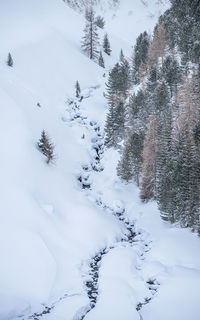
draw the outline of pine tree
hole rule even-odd
[[[169,86],[171,94],[172,97],[173,93],[176,94],[177,88],[177,86],[181,79],[181,71],[179,66],[177,60],[170,56],[167,56],[163,63],[161,70],[161,77],[163,77]]]
[[[176,176],[176,190],[179,190],[176,196],[176,220],[180,221],[182,226],[185,227],[189,226],[194,228],[199,222],[200,194],[200,151],[195,141],[195,137],[194,132],[200,119],[198,105],[198,95],[195,90],[194,79],[190,79],[187,77],[183,77],[182,84],[178,89],[178,94],[177,101],[179,104],[179,110],[177,111],[176,124],[173,135],[174,143],[174,147],[176,154],[176,160],[178,169]]]
[[[102,29],[104,28],[105,22],[104,18],[100,16],[97,16],[95,22],[98,27]]]
[[[77,80],[75,85],[76,93],[76,97],[79,98],[80,97],[80,93],[81,91],[80,86],[78,81]]]
[[[128,182],[134,180],[136,183],[138,187],[140,183],[141,168],[142,164],[142,157],[143,139],[142,135],[136,133],[132,133],[126,142],[123,151],[122,155],[117,167],[117,173],[120,178]]]
[[[110,45],[110,41],[109,43],[107,32],[104,37],[103,44],[104,52],[109,55],[110,55],[112,50],[111,51]]]
[[[128,96],[128,93],[131,86],[131,72],[129,62],[125,59],[124,58],[120,65],[120,81],[121,83],[120,90],[125,100]]]
[[[55,160],[54,149],[54,145],[51,143],[49,138],[44,129],[41,134],[41,137],[37,145],[38,145],[38,147],[45,156],[46,156],[47,160],[47,164],[54,161]]]
[[[140,82],[140,78],[144,75],[142,74],[146,74],[147,68],[148,53],[149,45],[149,37],[146,31],[145,32],[140,34],[138,38],[136,40],[136,44],[134,48],[133,60],[134,80],[134,81],[136,84]]]
[[[100,52],[99,59],[98,64],[99,62],[99,66],[100,66],[104,68],[105,68],[104,61],[101,50]]]
[[[115,107],[114,102],[111,101],[109,104],[109,108],[106,119],[105,128],[105,144],[108,148],[113,147],[117,148],[118,139],[117,134],[116,136],[117,126],[115,122]]]
[[[11,55],[9,52],[8,56],[7,63],[8,66],[12,67],[13,65],[13,60]]]
[[[172,125],[173,121],[172,116],[172,108],[168,108],[167,112],[165,112],[164,118],[162,122],[162,126],[158,143],[158,148],[156,166],[157,166],[156,171],[156,199],[158,203],[161,213],[161,217],[165,220],[172,222],[172,223],[176,221],[175,213],[176,207],[176,202],[175,200],[177,192],[175,182],[177,175],[176,169],[177,165],[176,160],[176,154],[172,144]]]
[[[125,59],[124,54],[122,49],[120,50],[120,54],[119,58],[120,62],[122,62],[123,63]]]
[[[97,27],[95,21],[95,17],[94,10],[91,8],[90,8],[87,13],[86,25],[84,31],[84,36],[82,39],[82,48],[84,52],[88,55],[91,60],[97,60],[99,55],[97,48],[97,47],[99,44],[99,40],[97,32]]]

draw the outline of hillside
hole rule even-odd
[[[0,130],[2,155],[0,159],[1,181],[0,185],[1,203],[0,246],[1,259],[0,268],[0,320],[30,319],[39,320],[124,319],[165,320],[198,320],[198,290],[200,283],[200,259],[197,254],[200,248],[199,237],[188,230],[163,222],[155,203],[141,204],[137,187],[133,184],[125,184],[117,178],[116,167],[120,155],[116,150],[103,148],[104,126],[108,108],[104,93],[109,70],[118,60],[121,47],[129,58],[138,35],[145,30],[152,31],[161,12],[167,7],[152,0],[146,5],[141,1],[121,1],[117,10],[109,9],[103,13],[106,21],[105,30],[99,30],[101,42],[106,31],[109,35],[112,51],[110,58],[103,53],[106,67],[105,71],[81,52],[80,41],[83,35],[85,20],[82,14],[73,10],[61,0],[0,1],[0,97],[1,105]],[[46,131],[55,147],[55,163],[48,164],[37,146],[42,130]],[[82,99],[75,98],[75,82],[80,82]],[[13,59],[13,67],[9,67],[6,62],[9,51]],[[101,13],[101,8],[97,7],[97,13]]]

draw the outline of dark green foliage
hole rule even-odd
[[[125,130],[125,110],[124,103],[123,101],[120,101],[116,102],[111,102],[109,108],[109,110],[107,116],[105,128],[105,135],[106,133],[105,140],[105,145],[108,147],[113,147],[117,148],[118,147],[118,143],[123,139]]]
[[[54,145],[51,143],[49,138],[44,129],[41,134],[41,137],[37,145],[38,145],[38,147],[45,156],[47,159],[47,163],[53,162],[55,160],[54,149]]]
[[[78,81],[76,81],[75,90],[76,88],[76,97],[79,98],[80,97],[80,93],[81,91],[80,86]]]
[[[8,56],[7,63],[8,66],[12,67],[13,65],[13,60],[11,55],[9,52]]]
[[[84,52],[88,55],[91,60],[97,60],[99,55],[99,53],[97,49],[98,43],[99,45],[99,40],[97,30],[97,26],[95,22],[95,17],[94,10],[91,8],[87,10],[86,19],[86,25],[84,31],[84,35],[82,39],[82,48]]]
[[[122,49],[121,48],[119,59],[121,63],[123,63],[125,59],[124,54]]]
[[[142,132],[144,133],[146,129],[146,122],[148,115],[148,113],[146,101],[146,95],[144,91],[140,89],[137,93],[132,95],[129,100],[128,107],[128,130],[131,132],[141,133]]]
[[[176,44],[183,55],[182,63],[186,63],[188,60],[192,60],[194,62],[199,63],[200,42],[199,43],[200,37],[200,5],[198,0],[183,0],[181,1],[175,0],[172,5],[170,9],[163,15],[163,20],[167,31],[168,37],[170,40],[172,47],[175,47]]]
[[[105,68],[104,61],[102,54],[102,52],[100,52],[99,59],[98,61],[99,65],[100,66],[104,68]]]
[[[111,51],[110,45],[110,41],[109,43],[107,32],[104,37],[103,44],[104,52],[109,55],[110,55],[112,50]]]
[[[143,140],[144,138],[142,134],[132,133],[129,138],[125,144],[121,158],[118,164],[117,171],[118,176],[122,179],[128,182],[132,180],[133,181],[134,180],[137,184],[139,187],[139,182],[140,178],[142,161],[142,154],[141,156],[143,145]]]
[[[106,95],[108,102],[109,106],[109,110],[107,115],[107,119],[105,128],[106,136],[105,144],[109,147],[114,146],[112,147],[117,147],[120,141],[123,140],[125,131],[125,103],[128,93],[130,86],[130,67],[127,61],[125,60],[121,64],[117,63],[111,71],[110,70],[108,81],[106,85],[107,91],[107,95]]]
[[[176,59],[172,58],[171,56],[167,56],[167,57],[164,61],[161,70],[161,77],[164,78],[170,89],[171,95],[176,92],[177,86],[181,79],[181,70]]]
[[[134,82],[137,83],[139,82],[138,73],[139,69],[142,64],[145,65],[147,64],[148,55],[149,43],[149,37],[146,31],[145,32],[140,34],[138,38],[136,40],[136,44],[134,50],[133,66],[134,72]]]
[[[104,28],[105,22],[104,18],[101,16],[97,16],[95,22],[98,27],[102,29]]]
[[[160,137],[158,145],[157,161],[156,176],[156,199],[158,203],[161,214],[164,220],[169,220],[167,221],[175,222],[175,212],[176,206],[175,199],[177,191],[174,185],[175,180],[177,175],[176,170],[177,165],[176,164],[176,160],[174,152],[172,148],[172,110],[170,107],[165,113],[162,122],[162,127],[160,130]]]

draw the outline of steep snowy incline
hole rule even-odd
[[[154,204],[141,205],[138,198],[138,191],[133,185],[125,186],[117,179],[115,170],[119,155],[113,150],[106,150],[101,161],[104,170],[100,172],[92,171],[92,190],[81,190],[80,172],[93,160],[92,147],[95,143],[90,124],[99,123],[102,137],[106,111],[106,103],[103,93],[105,89],[104,70],[85,56],[80,49],[80,42],[84,26],[84,18],[72,10],[61,0],[8,0],[0,2],[0,36],[1,40],[0,53],[0,129],[1,143],[0,174],[1,178],[0,187],[1,202],[0,219],[0,320],[28,319],[47,320],[73,320],[91,303],[85,283],[89,275],[91,263],[107,247],[106,255],[101,255],[101,262],[98,266],[98,298],[94,307],[88,314],[84,314],[85,318],[96,320],[104,318],[115,319],[123,314],[125,319],[143,317],[144,320],[166,320],[169,309],[171,320],[187,320],[192,309],[191,320],[198,320],[197,288],[200,286],[199,281],[200,262],[198,254],[200,247],[199,239],[187,230],[180,230],[163,223]],[[144,5],[138,0],[134,2],[134,13],[129,12],[133,6],[133,0],[121,1],[121,6],[111,21],[112,13],[106,13],[106,30],[109,34],[113,53],[111,58],[104,56],[107,67],[112,66],[118,56],[121,46],[128,55],[137,37],[141,31],[152,29],[158,12],[156,1],[150,0],[151,7]],[[55,145],[56,163],[47,165],[43,156],[37,148],[37,143],[44,128]],[[68,102],[75,97],[75,80],[79,80],[84,98],[81,104],[81,112],[86,117],[88,122],[70,119]],[[6,65],[8,51],[12,54],[14,64],[12,68]],[[184,307],[178,307],[178,316],[174,311],[180,297],[184,302]],[[135,246],[127,233],[127,225],[132,236],[136,242]],[[149,304],[145,304],[152,295],[151,290],[156,295]],[[178,285],[180,290],[176,296],[171,294]],[[116,298],[118,302],[118,309],[114,309],[113,302]],[[112,214],[122,210],[123,216]],[[150,11],[156,15],[147,19]],[[104,33],[100,31],[101,40]]]

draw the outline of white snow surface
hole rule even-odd
[[[89,120],[98,122],[103,130],[107,106],[103,95],[106,78],[102,75],[116,62],[121,48],[129,55],[140,32],[153,29],[160,11],[166,9],[165,5],[158,5],[156,0],[149,0],[147,6],[138,0],[121,1],[120,6],[113,17],[113,12],[106,12],[106,29],[100,32],[101,39],[107,30],[113,51],[111,57],[105,57],[106,71],[91,61],[81,52],[80,45],[84,23],[83,16],[73,11],[62,0],[7,0],[0,2],[0,115],[0,126],[1,146],[0,169],[1,220],[0,229],[0,320],[27,319],[31,314],[43,312],[44,305],[53,306],[51,312],[38,318],[46,320],[76,320],[80,310],[84,309],[89,303],[83,280],[87,272],[82,266],[87,265],[92,257],[105,247],[112,248],[102,258],[99,274],[99,294],[96,306],[84,318],[94,320],[106,319],[183,320],[199,320],[200,256],[200,242],[198,236],[189,230],[170,225],[161,220],[155,203],[141,204],[137,188],[133,185],[123,185],[116,176],[116,167],[119,156],[115,150],[106,150],[102,162],[105,171],[94,172],[90,178],[93,190],[82,190],[77,179],[83,165],[92,161],[91,143],[94,133],[87,124],[70,120],[67,101],[74,98],[75,93],[74,84],[79,80],[84,98],[81,104],[81,113]],[[120,239],[124,237],[125,227],[108,209],[97,206],[95,201],[100,198],[109,207],[122,212],[125,207],[127,221],[134,221],[137,233],[135,245],[131,246],[126,242],[122,243]],[[37,148],[37,142],[43,129],[47,131],[55,145],[56,163],[47,165],[44,158]],[[157,289],[152,300],[136,312],[136,306],[152,296],[147,281],[154,280]],[[6,65],[8,51],[12,54],[15,65],[11,68]],[[81,139],[84,133],[86,139]]]

